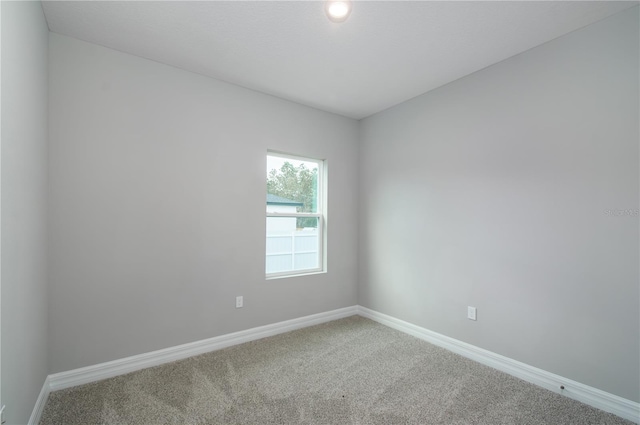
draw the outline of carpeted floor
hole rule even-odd
[[[359,316],[348,318],[256,341],[94,383],[55,392],[50,395],[40,425],[141,424],[407,424],[581,424],[632,424],[625,420],[525,382]]]

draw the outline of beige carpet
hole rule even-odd
[[[455,424],[612,424],[632,424],[625,420],[525,382],[364,318],[355,316],[348,318],[256,341],[94,383],[55,392],[50,395],[40,425],[142,424]]]

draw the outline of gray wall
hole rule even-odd
[[[258,326],[348,306],[357,303],[357,122],[140,58],[52,33],[50,37],[50,226],[50,303],[51,373],[55,373]],[[328,273],[266,281],[264,276],[266,159],[267,148],[327,160],[329,184],[328,205]],[[235,295],[244,295],[245,308],[235,309]]]
[[[48,28],[39,2],[2,2],[2,92],[1,201],[2,205],[1,228],[1,279],[2,289],[1,320],[2,402],[7,406],[6,415],[7,423],[26,423],[47,375],[47,261],[46,256],[47,234],[46,230],[47,198],[47,110]]]
[[[638,7],[567,35],[361,121],[361,163],[360,304],[432,330],[635,401],[639,401],[639,228],[637,211],[639,207]],[[466,306],[478,307],[478,321],[466,320]],[[631,215],[608,215],[607,210],[633,210]]]

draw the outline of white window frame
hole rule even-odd
[[[312,269],[294,270],[272,273],[266,273],[266,258],[268,254],[266,252],[266,225],[265,228],[265,271],[266,279],[272,279],[290,277],[311,274],[322,273],[326,271],[325,255],[326,243],[326,232],[325,219],[326,213],[325,209],[326,201],[326,189],[325,170],[326,164],[325,160],[289,154],[270,150],[271,151],[267,151],[267,156],[272,156],[299,161],[312,162],[317,163],[318,167],[317,184],[317,213],[282,213],[266,212],[266,218],[274,217],[297,218],[318,218],[318,267]]]

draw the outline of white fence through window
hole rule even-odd
[[[277,273],[297,270],[312,269],[319,267],[318,261],[319,257],[318,252],[318,234],[315,230],[295,230],[287,233],[267,234],[266,241],[266,273]]]

